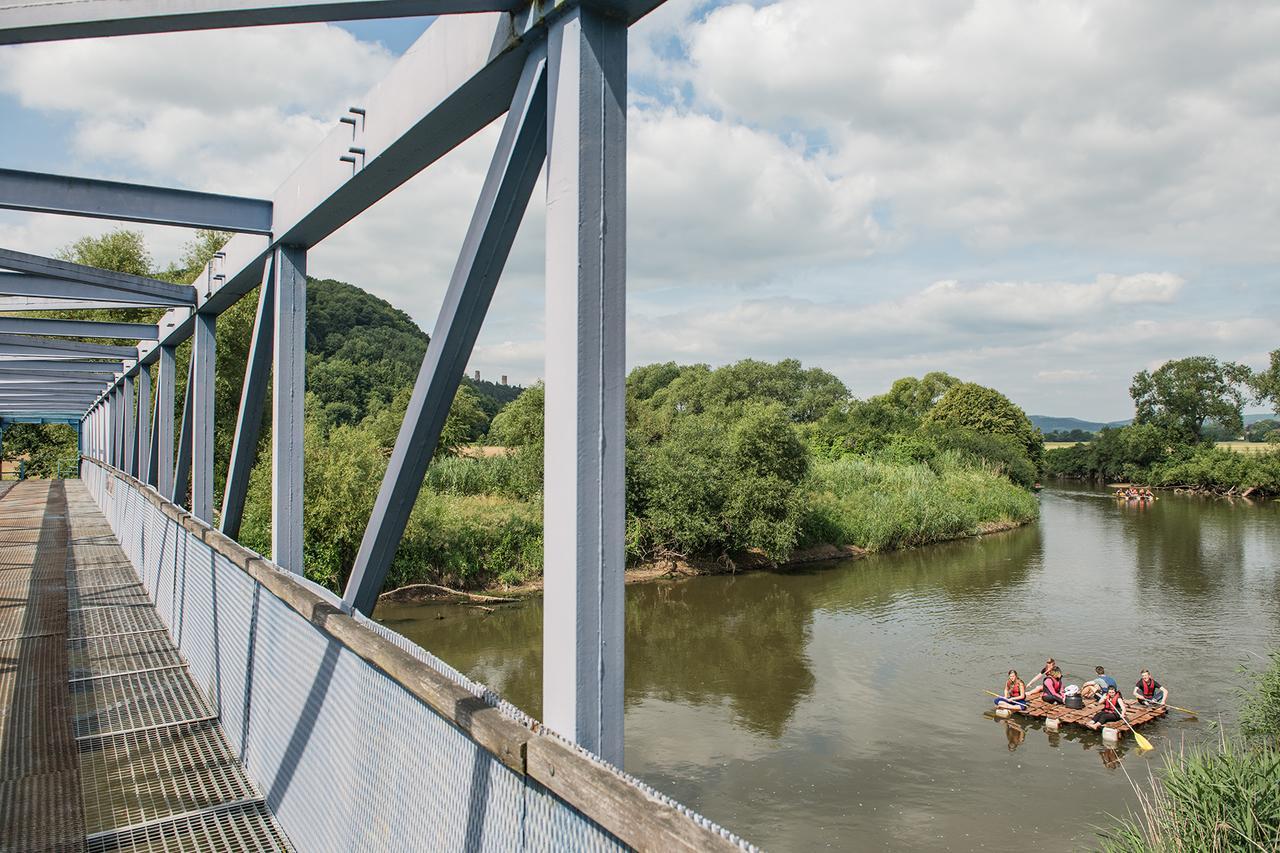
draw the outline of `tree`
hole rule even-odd
[[[1267,369],[1257,372],[1252,375],[1249,383],[1255,394],[1255,400],[1259,403],[1269,403],[1273,412],[1280,415],[1280,349],[1271,351],[1269,355],[1269,365]]]
[[[1204,440],[1205,424],[1211,420],[1222,426],[1227,433],[1238,436],[1243,430],[1241,410],[1246,400],[1245,389],[1254,376],[1246,366],[1205,356],[1195,356],[1167,362],[1154,372],[1142,371],[1135,376],[1129,392],[1135,403],[1135,424],[1155,424],[1166,432],[1173,440],[1184,443],[1198,443]]]
[[[84,237],[58,251],[56,257],[69,262],[132,275],[149,277],[153,275],[153,260],[141,232],[124,229],[118,229],[98,237]]]
[[[943,395],[952,388],[961,384],[961,380],[944,372],[934,371],[926,374],[922,378],[906,377],[896,380],[888,392],[880,397],[884,402],[918,419],[923,419]]]
[[[927,424],[937,424],[948,428],[972,430],[976,432],[1011,438],[1023,448],[1029,460],[1038,466],[1043,456],[1043,443],[1039,430],[1033,426],[1023,410],[998,391],[975,383],[961,383],[950,388],[934,406],[925,419]]]
[[[543,440],[545,395],[545,386],[540,382],[528,388],[518,397],[494,417],[489,430],[489,440],[496,445],[515,448],[520,447],[542,446]]]

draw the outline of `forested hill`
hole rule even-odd
[[[307,389],[320,403],[326,420],[331,424],[356,423],[365,418],[375,401],[389,402],[402,390],[413,386],[430,337],[407,315],[386,301],[351,284],[330,279],[309,279],[307,297]],[[482,409],[489,418],[519,394],[522,388],[464,379],[464,384],[477,394]]]

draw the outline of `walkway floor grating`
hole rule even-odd
[[[197,685],[102,515],[80,481],[27,481],[0,495],[0,781],[0,850],[157,851],[290,850],[290,845],[225,740],[215,712]]]

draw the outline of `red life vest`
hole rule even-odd
[[[1048,675],[1045,680],[1046,692],[1055,697],[1061,698],[1062,693],[1062,684],[1061,680]]]
[[[1119,713],[1118,708],[1121,698],[1118,692],[1114,694],[1107,694],[1104,698],[1104,706],[1105,710],[1115,713]]]
[[[1153,697],[1156,690],[1157,689],[1155,679],[1148,681],[1140,680],[1138,685],[1144,697],[1149,699]]]
[[[1006,695],[1008,698],[1021,699],[1025,697],[1025,687],[1022,681],[1020,679],[1006,683]]]

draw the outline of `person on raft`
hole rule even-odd
[[[1118,684],[1114,678],[1105,674],[1105,669],[1101,666],[1096,666],[1095,670],[1097,677],[1083,684],[1081,688],[1081,695],[1086,699],[1104,694],[1108,688],[1114,688],[1118,690]]]
[[[1010,670],[1007,679],[1002,696],[995,698],[994,703],[997,708],[1018,711],[1026,711],[1028,707],[1025,683],[1018,676],[1016,670]]]
[[[1062,673],[1060,669],[1055,667],[1049,674],[1045,676],[1043,685],[1037,689],[1043,702],[1051,704],[1065,704],[1065,698],[1063,692]]]
[[[1099,730],[1105,723],[1120,721],[1127,710],[1124,701],[1120,695],[1117,687],[1113,684],[1108,686],[1106,692],[1099,700],[1100,709],[1095,713],[1090,721],[1083,722],[1085,726],[1095,731]]]
[[[1145,705],[1166,705],[1169,697],[1169,690],[1153,679],[1148,669],[1143,669],[1140,674],[1140,678],[1136,683],[1133,695],[1136,700]]]
[[[1051,656],[1041,669],[1031,680],[1026,683],[1027,691],[1027,698],[1029,699],[1041,694],[1044,690],[1043,685],[1037,686],[1037,683],[1048,676],[1057,666],[1056,661]]]

